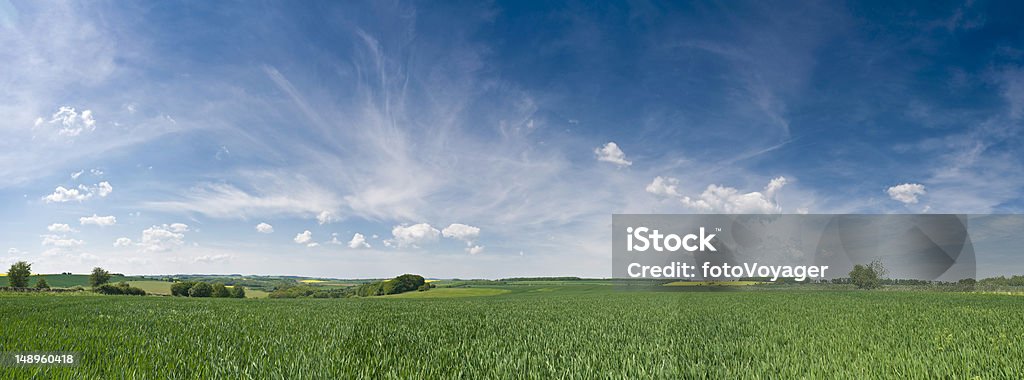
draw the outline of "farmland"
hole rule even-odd
[[[666,378],[834,377],[855,378],[889,376],[974,378],[1024,377],[1024,321],[1019,316],[1024,297],[990,294],[919,292],[824,291],[617,291],[607,285],[546,285],[441,289],[398,296],[339,299],[220,299],[0,293],[0,345],[3,351],[74,351],[82,353],[80,367],[2,368],[4,378],[24,378],[36,375],[58,378],[168,377],[275,378],[426,377],[617,378],[661,377]],[[429,298],[419,298],[436,291],[462,293]]]

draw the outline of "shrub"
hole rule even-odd
[[[236,285],[231,288],[231,297],[234,298],[245,298],[246,295],[244,287],[240,285]]]
[[[210,297],[213,292],[213,288],[210,284],[203,282],[198,282],[189,289],[189,297]]]
[[[227,287],[222,283],[217,283],[212,286],[212,297],[223,298],[227,298],[231,297],[231,294]]]
[[[44,277],[39,277],[39,278],[35,286],[38,289],[50,289],[50,287],[46,281]]]
[[[122,282],[115,285],[113,284],[103,284],[95,288],[94,291],[101,294],[110,295],[146,295],[145,291],[139,288],[129,286],[127,282]]]
[[[184,281],[182,282],[176,282],[172,284],[171,288],[171,292],[173,296],[181,296],[188,297],[190,289],[197,283],[189,281]]]

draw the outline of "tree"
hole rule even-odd
[[[92,287],[97,287],[101,285],[105,284],[111,279],[111,274],[105,270],[99,267],[95,267],[92,271],[89,278]]]
[[[225,285],[221,283],[217,283],[212,286],[212,296],[219,298],[228,298],[232,295]]]
[[[44,278],[40,276],[37,276],[38,280],[35,286],[38,289],[50,289],[50,287]]]
[[[171,288],[171,292],[173,296],[181,296],[188,297],[190,290],[195,284],[195,282],[187,281],[181,282],[176,282],[172,284]]]
[[[193,285],[189,291],[189,297],[210,297],[213,292],[213,288],[210,284],[203,282],[199,282]]]
[[[9,285],[10,287],[19,288],[23,288],[28,286],[28,280],[31,273],[31,264],[24,261],[19,261],[13,264],[12,264],[7,274]]]
[[[855,265],[853,269],[849,274],[851,283],[862,289],[872,289],[880,287],[881,283],[881,277],[885,275],[887,272],[880,260],[877,259],[866,265]]]
[[[245,298],[246,294],[245,293],[245,288],[240,285],[236,285],[231,288],[231,297],[234,298]]]

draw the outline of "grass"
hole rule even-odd
[[[515,287],[493,296],[449,298],[384,297],[356,299],[217,299],[0,293],[0,345],[3,351],[56,350],[79,351],[82,355],[79,368],[3,368],[0,373],[3,378],[236,378],[240,379],[315,378],[654,378],[1024,378],[1024,297],[989,294],[923,292],[817,291],[758,292],[618,291],[609,286]]]

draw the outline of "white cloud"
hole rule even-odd
[[[896,186],[889,187],[886,191],[891,199],[907,204],[914,204],[918,203],[918,196],[926,194],[925,186],[921,184],[904,183]]]
[[[57,126],[59,135],[69,137],[79,136],[84,131],[94,131],[96,123],[91,110],[84,110],[79,114],[74,107],[66,106],[61,106],[56,113],[54,113],[48,123],[48,124]],[[35,124],[37,127],[43,124],[42,118],[37,118]]]
[[[65,237],[67,236],[51,235],[42,235],[43,239],[41,244],[44,246],[48,246],[63,249],[69,249],[78,247],[85,244],[85,242],[81,240]]]
[[[169,226],[170,230],[177,233],[181,233],[189,231],[189,226],[185,224],[181,223],[174,223]]]
[[[481,253],[484,251],[484,247],[478,245],[466,248],[466,252],[467,252],[474,255],[477,254]]]
[[[404,226],[400,225],[393,228],[392,233],[393,237],[392,242],[399,247],[418,247],[422,244],[433,242],[438,240],[440,233],[437,229],[426,223],[420,223],[409,226]]]
[[[121,237],[117,239],[116,239],[114,243],[113,244],[114,247],[127,247],[131,245],[132,243],[131,239],[130,239],[126,237]]]
[[[730,213],[741,214],[765,214],[781,212],[781,207],[776,200],[777,193],[787,182],[783,176],[771,180],[762,192],[740,193],[736,188],[715,185],[711,185],[700,195],[699,199],[692,199],[688,196],[681,199],[682,203],[689,208],[702,212]]]
[[[657,176],[645,189],[647,192],[655,195],[669,197],[678,197],[680,194],[677,187],[679,183],[678,179],[670,177],[665,177]]]
[[[112,216],[99,216],[95,214],[93,216],[87,217],[80,217],[80,225],[88,225],[107,226],[111,226],[116,224],[116,217]]]
[[[337,219],[336,215],[333,212],[324,210],[317,215],[317,220],[320,225],[322,225],[335,222]]]
[[[113,192],[113,188],[108,182],[104,181],[91,187],[87,187],[84,185],[79,185],[78,188],[66,188],[58,185],[53,193],[42,198],[47,203],[60,203],[74,201],[83,201],[91,198],[94,194],[104,198]]]
[[[599,161],[609,162],[619,166],[630,166],[633,162],[626,160],[624,152],[620,149],[616,143],[613,142],[609,142],[602,147],[595,148],[594,152],[597,159]]]
[[[242,219],[253,217],[261,218],[279,215],[287,215],[304,217],[318,216],[325,210],[332,210],[342,206],[339,197],[325,187],[312,183],[304,177],[295,177],[288,175],[277,175],[269,173],[261,173],[248,175],[255,189],[246,191],[229,184],[217,184],[209,183],[200,185],[188,191],[185,200],[146,202],[145,206],[151,209],[170,212],[194,212],[217,218]]]
[[[263,222],[262,222],[255,226],[256,230],[261,233],[268,234],[274,232],[274,230],[273,226],[267,223]]]
[[[180,223],[176,223],[171,225],[164,224],[159,226],[155,225],[143,231],[141,239],[138,245],[146,252],[160,252],[172,250],[183,245],[184,241],[184,232],[188,230],[186,225]],[[184,230],[179,227],[185,226]]]
[[[226,261],[232,258],[232,256],[228,254],[215,254],[211,255],[202,255],[191,258],[193,263],[206,263],[219,262]]]
[[[101,197],[105,197],[112,193],[113,189],[111,185],[107,181],[103,181],[96,185],[92,190],[94,192]]]
[[[457,239],[467,243],[467,245],[471,245],[480,234],[480,228],[468,225],[457,223],[453,223],[441,231],[444,237]]]
[[[293,239],[295,243],[300,244],[307,244],[311,242],[312,238],[312,234],[309,230],[305,230],[305,231],[296,235],[294,239]]]
[[[90,198],[92,194],[87,192],[81,192],[77,189],[67,189],[62,186],[58,186],[52,194],[43,197],[46,203],[60,203],[72,201],[82,201]]]
[[[75,231],[67,224],[63,224],[55,223],[53,224],[52,224],[47,227],[48,231],[53,232],[57,232],[66,233]]]
[[[74,180],[77,180],[84,172],[84,170],[81,170],[77,172],[71,174],[71,178]]]
[[[372,247],[366,242],[365,236],[360,233],[355,233],[350,241],[348,242],[348,246],[353,249],[364,248],[368,248]]]
[[[312,243],[308,243],[306,246],[311,248],[314,247],[318,247],[320,244],[316,242],[310,242]]]

